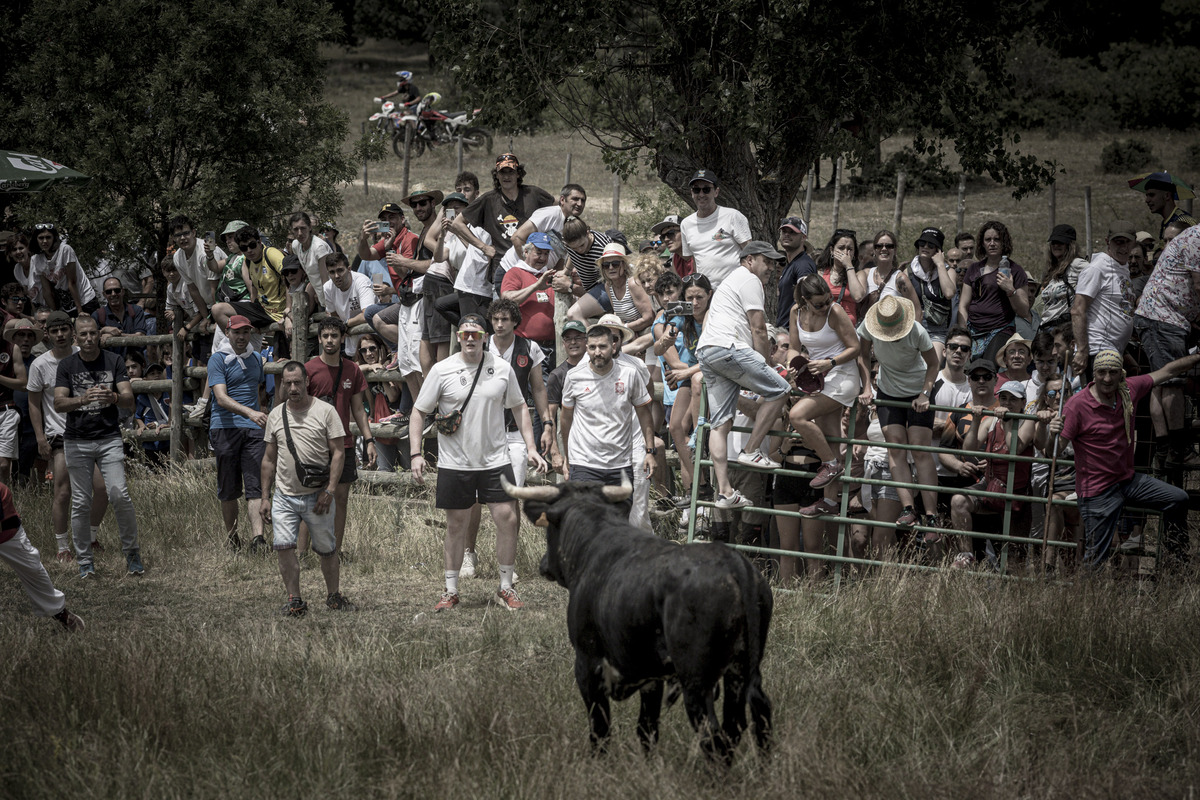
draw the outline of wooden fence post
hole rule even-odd
[[[564,179],[563,184],[565,185],[571,183],[572,165],[572,153],[568,152],[566,156]]]
[[[839,224],[842,177],[843,177],[844,157],[839,156],[836,163],[834,193],[832,223],[833,230],[838,230]]]
[[[1056,225],[1056,181],[1052,181],[1049,187],[1048,210],[1048,225],[1049,231],[1053,231]]]
[[[811,223],[811,211],[815,177],[813,167],[810,167],[807,177],[807,185],[804,206],[804,219],[807,224]]]
[[[309,357],[307,352],[309,319],[308,296],[304,291],[292,292],[292,317],[293,329],[291,339],[291,358],[302,363]]]
[[[613,194],[612,217],[612,229],[619,229],[621,179],[619,173],[613,173]]]
[[[966,184],[965,177],[965,173],[960,173],[958,187],[958,195],[956,211],[956,235],[964,230],[965,202]]]
[[[410,165],[412,143],[412,139],[414,134],[414,127],[410,124],[406,124],[405,129],[405,143],[402,170],[402,178],[401,197],[407,197],[409,191]]]
[[[171,461],[176,464],[183,463],[182,439],[184,426],[186,422],[183,410],[183,395],[186,372],[184,361],[184,343],[178,334],[183,328],[184,321],[182,312],[175,314],[172,325],[171,357],[172,364],[170,412],[171,420],[176,421],[170,428],[169,452]],[[210,398],[210,402],[215,402],[215,398]]]
[[[892,229],[896,237],[901,237],[901,229],[903,206],[906,188],[906,181],[907,177],[905,172],[901,170],[897,174],[897,185],[894,210],[893,227]]]
[[[368,160],[364,155],[363,170],[364,194],[369,196],[368,169]],[[366,127],[366,123],[362,122],[362,134],[365,139],[366,134],[365,131]]]
[[[1091,186],[1084,186],[1084,193],[1085,227],[1086,249],[1085,258],[1089,258],[1092,254],[1092,211]]]
[[[464,170],[464,143],[461,133],[457,136],[456,147],[457,164],[456,175],[461,174]]]

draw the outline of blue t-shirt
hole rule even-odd
[[[249,350],[244,367],[239,359],[234,358],[226,362],[228,354],[219,352],[211,354],[207,366],[209,387],[224,383],[226,392],[232,400],[254,410],[261,410],[259,403],[259,388],[265,379],[260,354]],[[215,429],[243,428],[253,430],[262,430],[254,422],[219,405],[214,395],[212,401],[213,407],[210,428]]]

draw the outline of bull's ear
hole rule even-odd
[[[564,514],[564,510],[559,508],[547,507],[534,522],[535,525],[541,527],[552,527],[556,528],[560,526]]]
[[[542,527],[548,527],[549,523],[546,512],[542,512],[533,523],[535,526]]]

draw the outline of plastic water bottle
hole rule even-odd
[[[1003,255],[997,273],[1011,279],[1012,273],[1008,257]]]

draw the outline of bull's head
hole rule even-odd
[[[590,500],[594,501],[599,496],[609,503],[617,503],[629,499],[633,487],[623,474],[621,486],[603,486],[593,482],[570,482],[558,485],[516,487],[501,476],[502,486],[508,495],[518,500],[524,500],[524,513],[536,526],[547,528],[547,550],[539,565],[539,571],[542,576],[567,587],[564,565],[570,563],[570,556],[563,553],[561,530],[563,519],[567,513]]]

